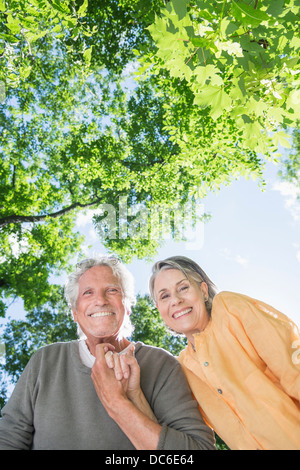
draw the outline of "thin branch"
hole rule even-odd
[[[206,68],[207,63],[206,65],[206,61],[203,47],[200,49],[202,49],[202,53],[205,65]]]
[[[12,187],[15,188],[16,178],[16,167],[14,164],[13,168],[12,183]]]
[[[200,47],[196,48],[196,49],[190,57],[185,64],[187,65],[189,62],[198,51]]]
[[[56,212],[49,214],[32,216],[12,215],[0,219],[0,228],[9,224],[27,223],[31,223],[43,221],[47,218],[56,218],[61,216],[77,208],[84,208],[89,207],[95,205],[100,202],[100,197],[94,201],[84,204],[77,202]]]

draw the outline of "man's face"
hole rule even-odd
[[[107,342],[117,337],[124,320],[125,312],[125,308],[122,301],[122,294],[120,282],[114,275],[111,268],[107,266],[96,266],[87,270],[79,279],[79,291],[76,306],[73,312],[74,320],[78,322],[83,332],[89,340],[97,338]]]

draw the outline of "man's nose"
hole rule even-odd
[[[95,303],[100,305],[104,305],[108,303],[107,302],[106,294],[102,292],[98,292],[96,295],[95,299]]]

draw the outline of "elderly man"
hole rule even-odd
[[[204,423],[189,390],[179,364],[170,354],[161,349],[147,346],[138,342],[134,346],[127,340],[130,308],[135,303],[131,273],[115,258],[103,257],[81,261],[66,284],[65,293],[80,331],[81,340],[49,345],[37,351],[27,365],[7,405],[3,408],[0,423],[0,449],[94,449],[117,450],[146,449],[189,450],[214,449],[214,440],[212,432]]]

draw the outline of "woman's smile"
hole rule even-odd
[[[191,313],[193,309],[191,306],[190,308],[186,308],[179,311],[177,311],[174,313],[173,313],[172,317],[175,319],[181,318],[182,316],[187,315]]]

